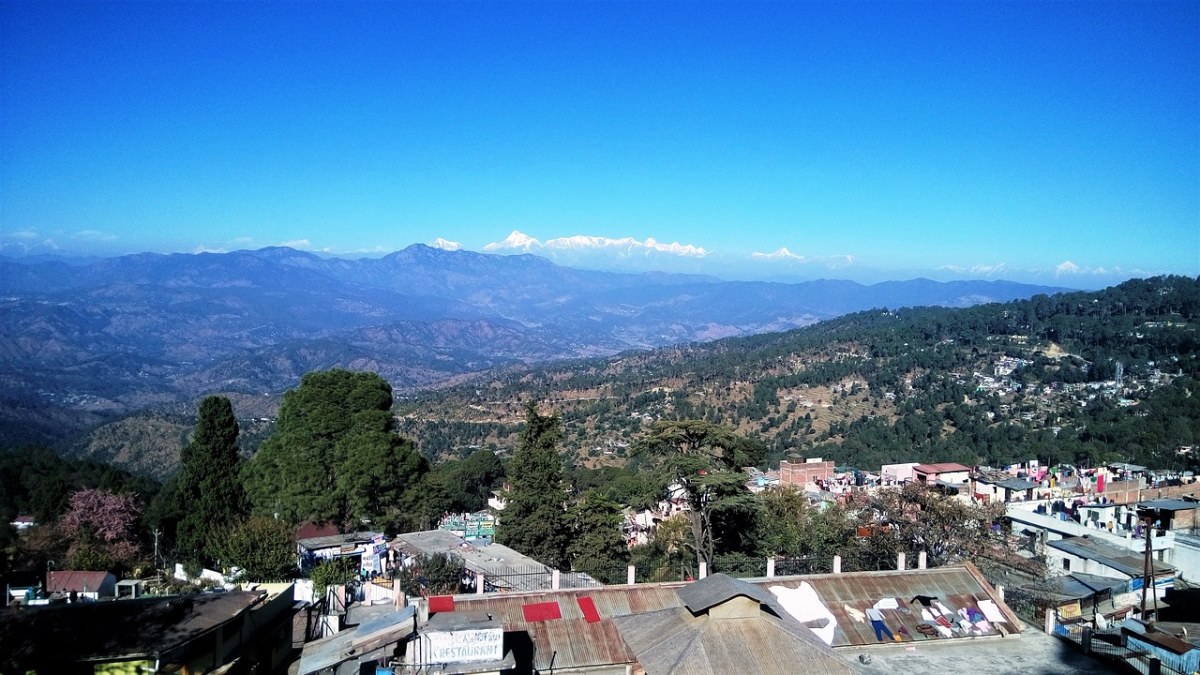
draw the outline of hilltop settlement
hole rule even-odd
[[[1069,294],[956,310],[871,310],[794,331],[537,367],[510,367],[398,401],[388,380],[365,369],[312,370],[285,393],[275,411],[236,412],[249,393],[204,395],[174,457],[151,472],[77,453],[32,447],[0,453],[0,559],[6,605],[0,612],[0,673],[291,673],[302,675],[369,673],[572,673],[668,675],[746,673],[917,673],[967,669],[974,673],[1193,673],[1200,670],[1200,484],[1195,457],[1200,439],[1200,280],[1172,277],[1132,282],[1097,294]]]

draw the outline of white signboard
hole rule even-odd
[[[434,632],[427,632],[429,651],[429,663],[450,663],[499,661],[503,659],[503,628],[490,629]]]

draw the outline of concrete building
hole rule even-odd
[[[321,561],[338,559],[349,560],[354,568],[369,573],[383,573],[387,560],[387,548],[385,536],[381,532],[364,531],[352,533],[338,533],[297,539],[298,566],[302,570],[310,569]]]
[[[1047,542],[1047,564],[1053,569],[1060,569],[1065,572],[1075,572],[1130,581],[1128,590],[1140,590],[1145,567],[1145,557],[1134,552],[1088,536],[1073,537]],[[1156,587],[1164,589],[1172,586],[1176,570],[1171,564],[1155,560],[1151,559]]]
[[[976,476],[973,480],[972,492],[976,498],[989,503],[1007,503],[1015,501],[1028,501],[1033,499],[1037,484],[1025,479],[999,475],[997,476]]]
[[[935,463],[933,464],[919,464],[913,468],[913,479],[917,482],[929,485],[940,483],[957,486],[961,486],[969,481],[971,469],[960,464],[954,463]]]

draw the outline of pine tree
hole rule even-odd
[[[520,434],[518,445],[506,469],[510,488],[497,533],[498,542],[557,569],[566,569],[570,560],[567,551],[571,538],[570,525],[565,507],[566,498],[563,465],[557,448],[562,436],[560,419],[556,416],[542,416],[532,401],[526,405],[526,423]]]
[[[210,395],[201,402],[196,429],[192,440],[181,452],[182,467],[178,482],[178,496],[183,516],[178,525],[176,541],[177,552],[187,562],[211,563],[217,558],[214,543],[211,539],[216,531],[231,527],[246,516],[246,503],[240,479],[240,460],[237,441],[239,429],[229,398]]]
[[[396,433],[392,413],[392,390],[387,381],[374,373],[335,370],[305,374],[299,387],[285,394],[276,430],[246,467],[246,485],[256,513],[278,517],[293,524],[306,520],[334,523],[346,529],[358,528],[364,521],[386,526],[400,522],[404,495],[428,471],[428,464],[412,445]]]

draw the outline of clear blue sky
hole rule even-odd
[[[282,244],[354,256],[445,238],[477,251],[517,230],[542,240],[581,235],[691,244],[709,254],[688,264],[733,276],[953,276],[1053,280],[1081,288],[1152,273],[1200,274],[1200,2],[537,2],[533,3],[3,2],[0,6],[0,245],[7,254],[52,250],[75,254],[238,249]],[[784,247],[804,260],[751,258]]]

